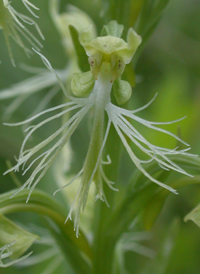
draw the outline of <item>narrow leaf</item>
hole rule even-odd
[[[69,28],[71,36],[74,46],[77,55],[78,63],[78,64],[80,68],[83,72],[86,72],[90,70],[88,59],[88,58],[82,45],[80,44],[79,39],[79,34],[75,27],[71,25],[69,25]]]
[[[200,227],[200,205],[199,205],[189,213],[184,219],[185,222],[189,221],[187,220],[192,220],[196,225]]]

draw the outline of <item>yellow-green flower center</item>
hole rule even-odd
[[[92,39],[90,32],[90,27],[81,33],[79,38],[81,43],[85,50],[87,55],[89,56],[89,61],[93,75],[97,79],[103,63],[107,63],[106,67],[110,66],[110,81],[112,82],[121,76],[124,70],[125,64],[129,64],[137,48],[141,42],[141,38],[133,29],[129,29],[127,37],[127,43],[121,38],[110,35],[99,37]]]
[[[110,73],[110,77],[111,77],[110,81],[112,82],[118,78],[119,77],[120,77],[124,70],[125,66],[125,64],[122,57],[118,56],[116,53],[108,54],[104,53],[100,51],[97,51],[95,54],[89,57],[89,63],[93,74],[95,79],[97,79],[100,71],[101,71],[102,65],[103,63],[107,63],[107,67],[109,67],[110,68],[108,72]]]

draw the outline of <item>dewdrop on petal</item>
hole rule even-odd
[[[20,13],[13,8],[10,1],[6,0],[0,0],[0,29],[2,29],[4,34],[9,53],[13,66],[15,66],[15,64],[11,48],[10,42],[10,38],[12,38],[25,52],[28,57],[33,52],[28,48],[26,47],[22,39],[22,36],[30,45],[38,50],[42,47],[42,45],[38,39],[24,26],[27,25],[34,25],[38,33],[43,40],[44,38],[41,31],[40,31],[39,27],[35,21],[29,17]],[[26,0],[23,0],[24,6],[29,7],[29,11],[31,11],[30,6],[33,8],[36,8],[33,4]]]
[[[105,164],[103,152],[106,144],[111,125],[113,125],[132,161],[135,165],[149,180],[176,194],[176,190],[152,177],[143,167],[143,164],[155,160],[162,169],[169,170],[173,170],[186,175],[192,176],[170,159],[168,155],[180,155],[195,156],[188,153],[189,148],[180,150],[161,147],[152,144],[131,124],[131,120],[135,121],[149,128],[169,135],[189,147],[189,145],[172,133],[157,126],[173,123],[171,122],[163,123],[148,121],[136,116],[136,113],[144,109],[150,105],[155,98],[141,108],[134,110],[126,110],[111,103],[111,93],[113,88],[117,101],[122,104],[130,98],[131,92],[129,84],[120,79],[126,65],[130,62],[137,48],[141,42],[141,38],[133,29],[129,29],[126,42],[118,36],[122,31],[122,26],[118,25],[116,21],[111,21],[108,25],[107,30],[108,34],[102,37],[92,38],[90,28],[80,33],[79,39],[89,58],[91,72],[80,74],[75,74],[72,80],[72,91],[77,97],[68,96],[62,82],[47,59],[42,54],[38,53],[48,69],[55,74],[61,87],[65,93],[68,99],[67,103],[48,109],[23,122],[14,124],[6,124],[12,126],[24,125],[33,121],[40,117],[39,124],[29,127],[27,135],[24,139],[16,165],[6,172],[18,171],[21,166],[25,174],[34,163],[36,167],[25,183],[15,194],[26,188],[30,189],[27,202],[32,192],[39,182],[71,137],[87,113],[92,109],[93,113],[93,120],[90,141],[86,156],[82,167],[66,186],[70,185],[75,181],[80,178],[79,186],[75,197],[66,220],[74,218],[74,227],[78,238],[79,232],[79,224],[81,211],[85,208],[90,188],[92,184],[96,186],[96,199],[102,200],[109,206],[104,193],[104,184],[107,184],[113,191],[118,191],[114,186],[114,182],[110,181],[105,174],[103,166]],[[73,110],[73,115],[55,132],[40,143],[31,148],[26,149],[27,142],[38,129],[44,125],[65,115]],[[130,145],[130,141],[140,149],[140,150],[148,156],[148,160],[143,160],[137,157]],[[47,113],[52,114],[50,117],[41,121],[42,116]],[[60,187],[54,194],[64,188]],[[54,114],[54,110],[59,112]],[[107,121],[105,118],[107,113]],[[183,120],[181,119],[172,122]]]

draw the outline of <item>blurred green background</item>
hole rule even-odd
[[[144,118],[154,121],[169,121],[177,119],[186,115],[188,117],[177,124],[164,127],[176,134],[181,134],[182,138],[191,145],[191,153],[200,154],[200,21],[200,1],[194,0],[171,0],[164,13],[158,26],[149,41],[137,64],[136,71],[137,84],[133,91],[130,104],[134,107],[139,107],[146,103],[158,92],[158,96],[153,104],[141,114]],[[180,228],[165,274],[200,274],[200,230],[193,222],[183,223],[183,217],[200,202],[200,186],[194,186],[181,188],[178,196],[171,194],[153,228],[151,241],[143,242],[147,246],[159,251],[161,240],[167,232],[169,222],[176,218],[180,218]],[[61,40],[48,13],[48,0],[31,0],[41,10],[36,13],[41,17],[37,21],[45,37],[42,52],[49,60],[54,68],[65,68],[68,59],[61,44]],[[11,128],[2,125],[3,119],[0,125],[0,189],[1,193],[13,188],[14,184],[9,175],[3,176],[3,172],[7,169],[5,161],[9,159],[14,163],[14,156],[18,154],[24,135],[21,128]],[[32,75],[19,68],[12,67],[2,31],[0,33],[0,89],[6,88]],[[100,0],[75,0],[71,1],[61,0],[61,10],[64,11],[66,3],[73,4],[89,14],[96,23],[99,33],[103,22],[101,5]],[[126,263],[129,273],[139,273],[146,262],[151,264],[151,260],[132,252],[126,252]],[[15,114],[9,121],[21,121],[26,117],[30,107],[34,109],[48,89],[31,97]],[[44,67],[39,57],[34,55],[28,60],[23,51],[12,41],[12,47],[15,60],[18,65],[22,63],[38,67]],[[145,129],[144,134],[148,135],[150,140],[154,141],[159,145],[170,147],[176,146],[176,142],[168,136],[163,137],[156,132],[152,132]],[[11,267],[7,269],[0,269],[0,273],[4,274],[13,273],[42,273],[45,265],[41,264],[30,268],[23,268]],[[17,220],[25,224],[35,223],[42,225],[41,219],[33,214],[22,214],[13,216],[13,220]],[[56,187],[51,175],[50,170],[38,186],[52,194]],[[80,147],[78,133],[73,137],[72,144],[76,154]],[[13,6],[23,13],[28,13],[20,1],[16,3],[12,2]],[[60,92],[49,106],[58,105],[61,101],[63,96]],[[0,102],[0,111],[1,117],[10,100]],[[66,272],[66,265],[63,264],[55,273],[70,273],[70,269]],[[125,155],[127,170],[135,168]],[[34,142],[41,139],[43,135],[42,130],[40,134]],[[87,133],[83,137],[88,138]]]

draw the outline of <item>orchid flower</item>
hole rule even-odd
[[[16,165],[6,172],[14,171],[18,171],[21,166],[24,174],[34,165],[36,166],[29,178],[20,189],[16,191],[15,195],[23,189],[27,187],[30,191],[27,199],[27,203],[32,192],[40,180],[45,174],[57,156],[73,134],[87,113],[92,109],[94,114],[90,141],[85,160],[81,169],[66,186],[72,183],[79,177],[81,177],[80,184],[75,198],[72,204],[66,221],[72,218],[72,212],[75,213],[74,227],[78,238],[79,232],[79,227],[80,213],[84,210],[87,200],[88,194],[91,184],[95,184],[96,188],[96,198],[106,202],[108,206],[103,187],[104,182],[113,190],[118,191],[107,177],[103,169],[104,162],[102,158],[111,125],[113,125],[133,163],[148,179],[160,186],[176,194],[176,190],[152,177],[144,168],[142,164],[154,160],[164,169],[176,171],[186,175],[191,176],[167,156],[172,155],[192,155],[186,152],[189,148],[180,150],[161,147],[152,144],[132,125],[131,121],[135,121],[148,128],[170,135],[180,142],[188,146],[188,144],[172,133],[168,131],[158,127],[158,125],[170,124],[171,122],[164,123],[148,121],[143,119],[136,115],[139,111],[143,110],[150,105],[154,99],[141,108],[134,110],[128,110],[115,105],[111,101],[111,93],[113,89],[116,100],[119,105],[124,103],[129,100],[132,90],[129,82],[120,79],[126,65],[130,63],[133,56],[141,42],[141,37],[131,28],[129,29],[126,42],[121,38],[123,27],[115,22],[117,21],[111,21],[106,27],[107,35],[95,38],[91,37],[91,28],[86,29],[80,33],[79,38],[81,44],[86,51],[91,69],[87,72],[74,74],[71,84],[71,90],[76,97],[67,95],[64,85],[54,70],[49,62],[42,54],[38,52],[47,68],[55,74],[61,87],[68,98],[68,102],[41,112],[31,118],[19,123],[6,125],[13,126],[17,126],[29,123],[47,114],[60,110],[60,112],[54,114],[35,125],[33,125],[26,129],[27,133],[22,145]],[[40,143],[29,149],[25,148],[30,137],[42,126],[70,112],[74,114],[55,132]],[[128,141],[128,139],[144,153],[148,156],[149,160],[143,160],[136,156]],[[106,123],[106,113],[108,118]]]
[[[38,33],[42,39],[44,39],[43,35],[39,27],[35,21],[31,18],[27,16],[20,13],[13,8],[10,1],[6,0],[0,0],[0,29],[3,29],[4,34],[7,45],[9,52],[10,58],[12,62],[13,66],[15,66],[15,64],[10,44],[10,40],[9,37],[10,37],[24,50],[28,57],[32,52],[32,51],[26,47],[21,37],[24,37],[30,45],[38,50],[42,47],[42,45],[38,39],[25,27],[25,24],[30,25],[34,25]],[[32,3],[27,0],[22,0],[22,1],[28,10],[36,17],[31,8],[37,9]]]
[[[4,89],[0,91],[0,100],[5,101],[5,100],[14,99],[6,108],[6,110],[3,116],[4,119],[8,120],[13,113],[32,95],[36,93],[41,91],[42,89],[49,88],[48,92],[43,98],[34,111],[29,115],[32,116],[40,112],[46,108],[48,104],[52,99],[57,94],[60,89],[58,84],[57,79],[53,74],[46,69],[42,68],[36,68],[27,66],[23,66],[27,73],[28,72],[35,74],[37,74],[27,79],[8,88]],[[58,0],[51,0],[50,5],[50,9],[51,15],[56,27],[60,33],[63,41],[63,45],[68,55],[69,59],[67,64],[64,69],[55,70],[61,80],[66,83],[67,87],[70,84],[72,77],[75,72],[81,72],[80,68],[78,67],[76,55],[73,44],[68,27],[69,25],[73,25],[78,31],[82,31],[83,29],[87,28],[91,25],[93,26],[91,36],[95,37],[96,31],[94,24],[92,20],[87,14],[75,7],[71,5],[69,5],[65,13],[59,14]],[[23,2],[26,6],[28,5],[36,9],[36,7],[31,5],[30,1],[23,0]]]

